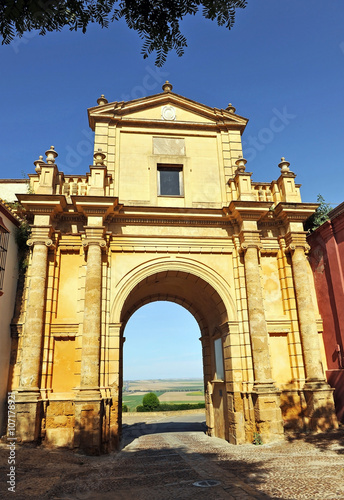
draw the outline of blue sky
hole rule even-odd
[[[107,31],[93,25],[85,35],[65,30],[42,37],[32,33],[11,45],[0,47],[1,66],[0,177],[11,178],[34,171],[33,161],[53,144],[59,154],[57,165],[66,173],[85,173],[92,162],[92,135],[88,128],[86,109],[94,105],[103,92],[109,101],[126,100],[160,92],[162,83],[167,79],[171,81],[175,92],[210,106],[225,108],[231,101],[239,113],[250,120],[243,137],[244,154],[248,161],[247,170],[252,172],[254,181],[269,181],[278,177],[280,156],[285,156],[297,176],[296,181],[302,184],[301,193],[304,202],[315,202],[318,193],[335,206],[344,200],[343,138],[344,128],[344,3],[340,0],[325,2],[321,0],[260,0],[249,0],[247,9],[238,11],[236,25],[230,32],[199,15],[185,19],[181,28],[188,40],[188,46],[182,59],[171,53],[162,69],[154,68],[154,55],[144,61],[140,53],[142,43],[137,34],[127,28],[124,22],[113,23]],[[153,335],[147,320],[147,332]],[[190,346],[185,339],[185,351]],[[155,377],[161,377],[158,369]]]
[[[202,377],[202,349],[200,339],[200,330],[194,317],[184,307],[171,302],[161,301],[147,304],[134,313],[129,320],[125,329],[124,358],[123,368],[125,380],[164,378],[189,378]]]

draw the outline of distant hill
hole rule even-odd
[[[126,392],[136,392],[179,391],[192,391],[203,390],[204,386],[202,378],[177,378],[173,379],[135,380],[125,380],[123,383],[123,390]]]

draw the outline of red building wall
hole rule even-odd
[[[318,304],[324,327],[323,336],[328,366],[327,379],[330,385],[335,388],[334,396],[338,418],[344,422],[344,273],[344,202],[329,213],[330,220],[326,222],[310,235],[308,239],[311,249],[309,256],[314,278]]]

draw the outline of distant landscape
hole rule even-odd
[[[204,403],[204,390],[203,379],[198,378],[192,379],[167,379],[145,380],[130,380],[124,381],[122,403],[127,406],[130,412],[135,411],[136,407],[142,404],[143,396],[149,392],[154,392],[158,397],[161,403],[175,404],[194,403]]]

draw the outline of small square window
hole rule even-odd
[[[174,165],[158,164],[158,194],[162,196],[183,196],[182,168],[182,165]]]

